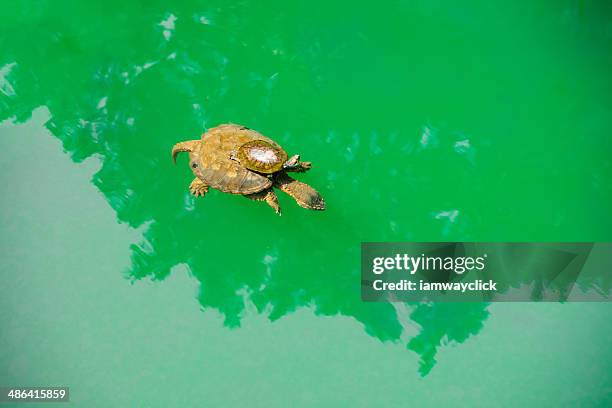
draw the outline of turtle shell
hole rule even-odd
[[[211,187],[227,193],[238,194],[254,194],[272,186],[272,181],[264,176],[248,169],[235,160],[230,159],[231,154],[235,152],[243,145],[254,140],[262,140],[281,149],[276,143],[255,131],[240,125],[230,124],[224,124],[208,130],[202,137],[199,147],[190,153],[190,165],[195,176]]]
[[[241,164],[248,169],[261,173],[268,174],[275,173],[282,169],[283,164],[287,161],[288,157],[287,153],[277,145],[271,144],[264,140],[253,140],[241,145],[237,152],[237,157]]]

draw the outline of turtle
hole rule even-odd
[[[326,210],[325,201],[317,191],[310,186],[292,178],[286,173],[308,171],[312,166],[311,162],[302,162],[297,154],[290,157],[278,143],[245,126],[234,124],[223,124],[207,130],[199,140],[190,140],[177,143],[172,147],[172,158],[175,164],[178,153],[189,152],[189,164],[195,176],[189,187],[190,193],[197,197],[203,197],[211,187],[226,193],[241,195],[256,201],[264,201],[280,215],[281,211],[274,188],[278,188],[296,200],[297,204],[304,208],[314,210]]]

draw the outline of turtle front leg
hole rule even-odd
[[[305,172],[313,167],[311,162],[299,162],[300,155],[296,154],[287,160],[283,165],[283,170],[291,172]]]
[[[207,193],[209,188],[203,181],[196,177],[191,183],[189,187],[189,189],[190,193],[194,195],[196,197],[202,197]]]
[[[267,189],[253,194],[244,195],[244,197],[257,201],[265,201],[268,205],[272,207],[279,216],[281,215],[281,209],[276,195],[272,188]]]
[[[289,169],[285,171],[301,172],[305,172],[310,169],[311,169],[312,165],[312,163],[310,162],[299,162],[296,168],[294,169]]]

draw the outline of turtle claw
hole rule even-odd
[[[313,167],[311,162],[299,162],[293,166],[287,167],[286,166],[285,171],[301,173],[309,170]]]
[[[312,162],[300,162],[299,165],[301,169],[300,171],[306,171],[312,168]]]
[[[276,193],[270,188],[256,193],[245,195],[246,198],[257,201],[265,201],[275,212],[277,214],[281,217],[281,210]]]
[[[203,197],[208,191],[208,186],[203,183],[199,178],[195,178],[191,183],[189,187],[189,189],[190,193],[196,197]]]

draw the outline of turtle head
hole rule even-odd
[[[184,152],[193,152],[197,146],[198,143],[200,143],[200,140],[194,140],[190,141],[180,142],[174,145],[172,149],[172,158],[174,163],[176,164],[176,158],[179,153]]]

